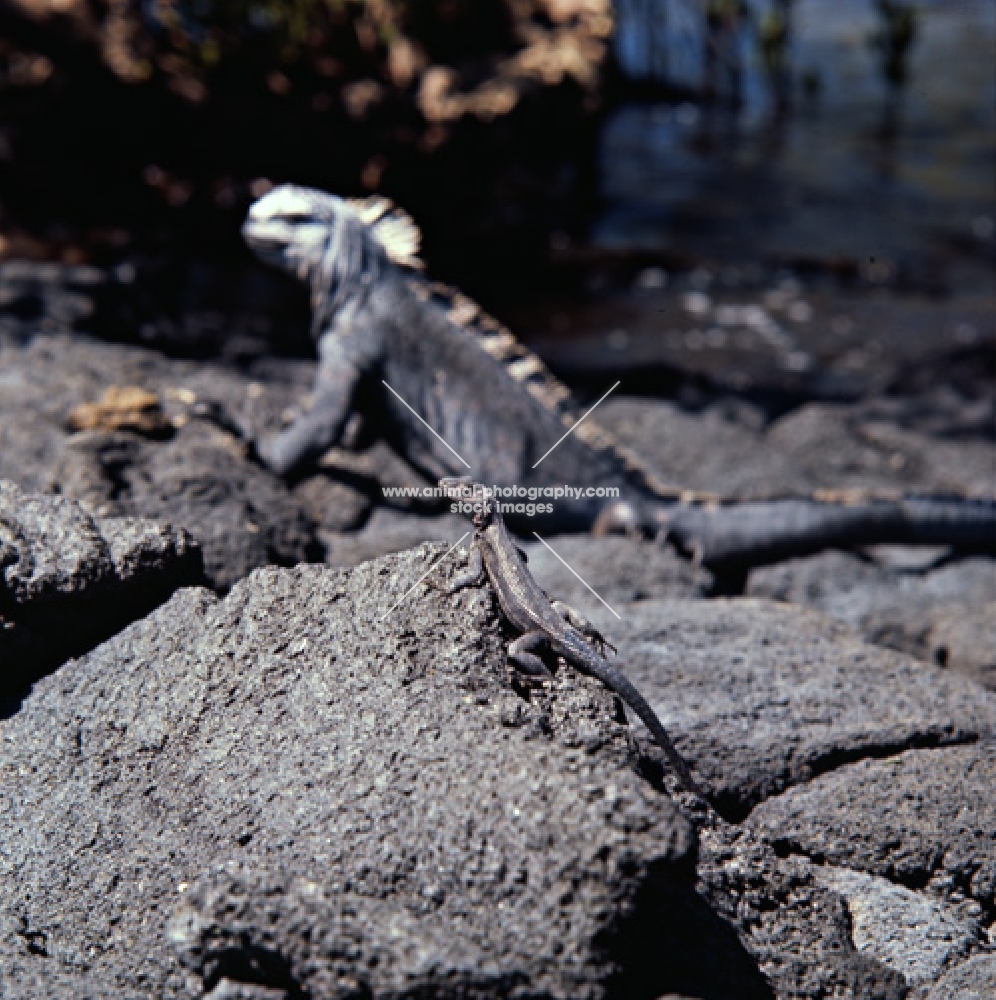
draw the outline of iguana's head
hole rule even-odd
[[[345,219],[348,227],[350,213],[344,199],[315,189],[286,184],[274,188],[251,205],[242,229],[243,236],[250,248],[265,261],[292,272],[303,280],[309,280],[325,255]]]
[[[354,202],[316,189],[286,184],[276,187],[251,205],[242,229],[247,244],[263,260],[290,272],[310,285],[315,324],[321,326],[354,291],[371,284],[391,262],[417,267],[418,231],[409,218],[397,210],[386,199],[374,198]]]

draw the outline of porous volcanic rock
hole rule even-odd
[[[946,973],[935,983],[929,991],[917,995],[916,1000],[986,1000],[996,994],[996,953],[977,955]]]
[[[614,397],[601,404],[593,418],[634,451],[661,480],[670,486],[740,497],[767,496],[780,493],[809,492],[816,483],[775,447],[768,444],[759,425],[751,426],[718,406],[695,414],[672,402],[639,398]]]
[[[83,652],[166,600],[177,588],[202,581],[201,550],[185,530],[134,518],[94,518],[75,502],[65,497],[25,493],[12,483],[0,479],[0,706],[32,680],[68,657]]]
[[[764,427],[762,414],[753,415],[749,408],[723,401],[693,413],[672,402],[651,399],[614,397],[599,407],[595,419],[631,447],[669,485],[739,497],[802,493],[818,489],[878,489],[991,494],[995,488],[996,448],[982,425],[971,435],[953,436],[913,426],[916,414],[878,400],[836,404],[806,403]]]
[[[257,566],[272,562],[288,564],[321,556],[313,520],[287,487],[250,460],[239,436],[219,425],[216,413],[248,430],[278,423],[281,411],[307,392],[307,383],[298,384],[294,365],[263,383],[234,370],[167,359],[153,351],[96,342],[82,335],[37,336],[0,354],[0,475],[30,490],[71,495],[99,516],[137,516],[169,521],[188,529],[201,545],[207,579],[223,590]],[[141,388],[158,395],[174,430],[172,436],[151,438],[132,431],[85,430],[72,433],[67,420],[80,405],[99,401],[110,386]]]
[[[980,938],[978,911],[970,913],[929,893],[912,890],[881,877],[851,869],[829,865],[813,867],[814,879],[839,895],[846,905],[853,943],[860,951],[873,956],[884,965],[900,973],[909,985],[935,981],[945,967],[965,957],[978,945]]]
[[[882,760],[866,759],[836,770],[761,803],[750,816],[750,824],[764,833],[782,850],[805,855],[813,860],[865,871],[916,889],[929,884],[938,891],[970,898],[992,918],[996,916],[996,804],[991,793],[996,784],[996,741],[965,746],[913,750]]]
[[[842,552],[828,552],[751,570],[746,585],[747,594],[817,608],[832,617],[853,625],[869,640],[966,673],[990,687],[996,687],[996,560],[977,556],[922,569],[903,566],[899,556],[911,556],[911,552],[887,548],[870,558]]]
[[[870,411],[864,405],[809,403],[774,422],[765,437],[767,444],[778,451],[799,473],[814,481],[814,485],[835,488],[886,488],[990,495],[995,488],[996,444],[982,436],[958,438],[927,434]]]
[[[996,599],[973,607],[948,606],[934,613],[931,627],[926,637],[926,654],[929,659],[966,673],[991,690],[996,690]]]
[[[639,600],[705,597],[713,583],[711,575],[704,567],[696,566],[679,556],[672,546],[624,536],[559,535],[546,541],[549,547],[538,541],[521,543],[531,571],[539,583],[551,596],[570,604],[585,615],[600,603],[589,587],[611,605]]]
[[[853,947],[846,906],[801,857],[779,857],[766,839],[681,798],[701,837],[696,857],[693,828],[663,792],[659,756],[622,724],[615,698],[573,669],[559,668],[550,687],[519,695],[506,683],[505,637],[492,593],[482,586],[450,595],[417,581],[447,548],[438,542],[345,571],[313,566],[257,570],[221,600],[206,590],[188,589],[102,646],[38,683],[16,716],[0,725],[0,872],[10,890],[0,902],[0,991],[6,997],[236,997],[259,1000],[282,996],[662,997],[891,1000],[907,992],[903,976]],[[752,602],[640,602],[623,610],[699,622],[697,607],[720,612],[718,635],[767,616],[763,634],[783,640],[783,654],[824,667],[834,654],[847,660],[854,637],[805,613]],[[730,722],[698,691],[699,729],[668,717],[667,670],[701,656],[701,636],[690,626],[675,632],[654,692],[628,660],[702,774],[701,731],[711,725],[720,745]],[[722,642],[712,643],[711,666],[718,685],[742,669]],[[913,688],[901,706],[919,724],[917,676],[894,670],[888,683]],[[941,690],[935,712],[968,727],[959,699]],[[810,684],[800,703],[812,714],[823,695]],[[617,622],[609,638],[634,646]],[[822,662],[808,648],[823,643]]]
[[[618,646],[618,663],[652,703],[699,780],[710,790],[722,814],[739,820],[763,799],[850,761],[918,747],[970,742],[996,733],[996,697],[967,678],[863,641],[851,629],[804,609],[753,599],[719,599],[708,601],[643,601],[617,607],[622,620],[588,605],[593,623]]]
[[[423,585],[404,595],[445,548],[428,545],[345,572],[314,566],[259,569],[221,600],[206,590],[188,589],[93,652],[40,682],[15,717],[0,724],[0,872],[6,888],[0,903],[0,972],[4,997],[99,997],[262,996],[259,986],[291,996],[602,997],[622,978],[629,996],[771,997],[737,938],[694,891],[693,828],[636,768],[635,744],[603,687],[563,670],[552,687],[525,700],[508,688],[494,600],[483,588],[447,595]],[[632,955],[622,943],[643,943]]]
[[[904,1000],[909,986],[903,975],[868,952],[859,951],[852,936],[852,919],[843,898],[820,880],[818,871],[799,857],[778,857],[771,844],[752,829],[725,823],[713,814],[701,823],[698,868],[698,890],[717,914],[737,929],[741,940],[767,977],[778,1000],[815,1000],[833,996],[850,1000]]]
[[[333,566],[350,567],[377,557],[402,551],[425,541],[440,541],[452,545],[472,529],[466,518],[455,514],[431,516],[399,511],[386,507],[375,507],[362,527],[352,533],[324,531],[320,535],[326,551],[326,562]]]

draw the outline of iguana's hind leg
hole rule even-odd
[[[513,663],[519,668],[520,679],[527,683],[541,683],[545,680],[552,678],[552,673],[543,662],[541,658],[531,651],[548,641],[548,635],[539,629],[524,634],[508,645],[508,654]]]

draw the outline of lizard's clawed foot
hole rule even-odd
[[[569,624],[584,636],[588,642],[600,655],[604,656],[606,647],[611,649],[613,653],[618,653],[617,648],[605,639],[603,635],[582,615],[569,605],[563,602],[555,600],[551,602],[552,608]]]
[[[527,690],[533,690],[547,688],[553,683],[553,673],[541,674],[536,674],[524,671],[518,668],[513,664],[508,664],[507,669],[507,677],[510,687]]]

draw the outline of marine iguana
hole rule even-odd
[[[426,280],[418,254],[419,232],[409,217],[382,197],[353,202],[315,189],[282,184],[252,204],[242,230],[248,245],[264,260],[294,274],[309,285],[319,364],[311,409],[278,434],[255,443],[258,458],[277,475],[293,475],[338,442],[349,417],[358,409],[375,419],[386,441],[432,481],[472,469],[476,480],[495,485],[613,487],[619,491],[616,499],[588,495],[558,501],[553,515],[528,519],[534,530],[636,530],[670,539],[679,549],[717,570],[731,571],[837,546],[892,542],[935,544],[984,551],[996,549],[996,498],[908,496],[851,492],[733,503],[664,487],[605,431],[589,420],[580,424],[537,465],[538,461],[581,416],[568,390],[510,332],[462,294]]]
[[[605,640],[579,613],[562,602],[550,600],[534,579],[526,564],[526,558],[510,537],[500,512],[488,488],[468,477],[443,478],[438,485],[467,498],[464,502],[473,508],[471,518],[475,529],[467,570],[452,580],[447,590],[451,593],[478,582],[485,571],[505,617],[519,635],[508,647],[509,657],[525,677],[534,680],[552,676],[551,672],[534,651],[543,644],[578,669],[595,677],[621,697],[645,724],[667,757],[685,788],[701,796],[687,766],[652,707],[628,679],[604,657]]]

